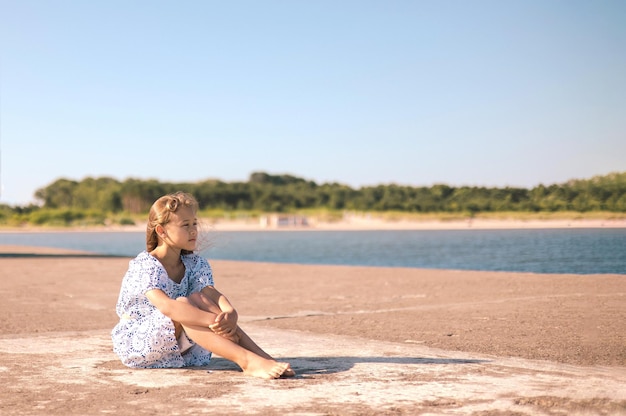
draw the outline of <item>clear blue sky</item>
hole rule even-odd
[[[433,184],[530,187],[626,170],[626,1],[527,0],[461,1],[341,1],[130,1],[0,0],[0,89],[1,203],[24,204],[33,200],[34,191],[61,177],[77,180],[105,175],[121,180],[131,177],[176,182],[217,178],[227,181],[246,180],[252,171],[293,174],[319,183],[340,182],[354,187],[393,183],[425,187]]]

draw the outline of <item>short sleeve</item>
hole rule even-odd
[[[116,308],[118,315],[128,314],[132,309],[139,313],[146,307],[150,306],[145,296],[146,292],[153,289],[161,289],[168,294],[167,285],[168,279],[165,271],[158,261],[150,256],[147,252],[143,252],[134,259],[130,261],[128,269],[123,279]]]
[[[150,256],[141,256],[131,261],[127,274],[132,275],[132,279],[136,282],[136,288],[140,293],[145,294],[148,290],[157,289],[167,291],[169,279],[167,277],[167,273],[160,263],[157,260]]]
[[[210,265],[206,259],[195,254],[185,256],[185,260],[186,266],[190,272],[189,281],[189,293],[193,293],[201,291],[205,287],[210,286],[214,286],[214,282],[213,278],[212,269]]]

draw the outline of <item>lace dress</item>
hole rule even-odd
[[[123,363],[129,367],[152,368],[167,368],[189,366],[203,366],[209,363],[211,356],[210,352],[191,341],[192,347],[182,354],[175,336],[175,329],[172,320],[160,312],[145,296],[146,292],[153,289],[160,289],[173,299],[200,291],[205,287],[214,285],[211,267],[206,259],[195,254],[181,255],[185,270],[184,276],[179,284],[169,278],[162,264],[145,250],[129,262],[129,267],[123,279],[116,309],[120,321],[113,329],[111,334],[115,353],[119,356]]]

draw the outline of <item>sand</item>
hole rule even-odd
[[[333,221],[321,221],[311,217],[305,226],[300,225],[290,226],[277,226],[272,223],[266,224],[258,219],[229,219],[199,218],[205,229],[210,232],[215,231],[317,231],[409,230],[491,230],[514,229],[577,229],[604,228],[621,229],[626,228],[626,219],[622,217],[597,219],[582,218],[560,219],[522,219],[506,218],[500,219],[474,218],[447,220],[407,220],[403,219],[391,220],[368,215],[346,215],[341,220]],[[122,232],[145,232],[145,224],[139,223],[135,225],[82,226],[70,227],[34,226],[28,225],[17,227],[4,226],[0,227],[0,235],[5,232],[69,232],[78,232],[82,231],[91,232]]]
[[[309,220],[308,225],[304,227],[292,226],[294,227],[263,226],[257,221],[247,220],[217,221],[213,222],[213,227],[217,230],[227,231],[232,230],[244,230],[248,231],[259,230],[303,229],[314,230],[431,230],[452,230],[475,229],[489,230],[496,229],[520,229],[607,228],[626,228],[626,219],[545,219],[503,219],[471,218],[460,220],[391,220],[364,215],[349,215],[338,221],[317,221],[313,218]]]
[[[0,375],[0,415],[183,414],[237,414],[358,415],[367,414],[586,415],[626,414],[626,275],[568,275],[334,266],[313,266],[225,261],[212,261],[217,285],[238,308],[241,326],[271,354],[291,362],[298,374],[297,378],[265,381],[244,376],[236,366],[216,356],[207,368],[172,370],[135,370],[124,367],[111,351],[109,332],[118,319],[113,309],[129,258],[91,256],[65,250],[0,246]]]

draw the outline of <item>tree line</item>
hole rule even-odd
[[[35,192],[39,205],[26,207],[2,207],[0,220],[11,213],[30,213],[41,210],[40,215],[54,211],[72,215],[103,217],[115,213],[145,214],[153,202],[162,195],[180,190],[192,193],[197,199],[202,210],[273,212],[294,212],[311,209],[370,211],[392,211],[416,213],[458,213],[471,215],[492,212],[547,212],[570,211],[579,212],[600,211],[626,213],[626,172],[569,181],[561,184],[539,185],[530,189],[513,187],[495,188],[471,186],[456,187],[444,184],[416,187],[392,184],[355,188],[337,183],[322,184],[287,174],[274,175],[263,172],[253,172],[245,182],[226,182],[218,180],[209,180],[192,183],[175,183],[130,178],[123,181],[108,177],[93,178],[89,177],[79,181],[61,178]]]

